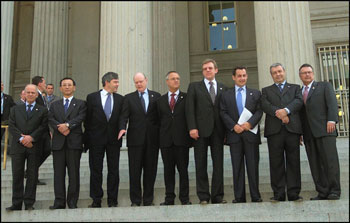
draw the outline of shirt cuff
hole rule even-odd
[[[284,108],[287,112],[287,114],[290,114],[290,110],[288,108]]]
[[[327,122],[335,124],[337,122],[333,121],[329,121]]]
[[[24,136],[20,137],[19,142],[21,142],[22,141],[24,137],[22,137]]]

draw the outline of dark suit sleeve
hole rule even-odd
[[[332,86],[329,82],[325,82],[325,97],[327,108],[327,121],[333,121],[337,123],[338,121],[338,106],[336,96]]]
[[[92,106],[91,95],[88,95],[86,99],[86,114],[84,124],[85,132],[89,131],[90,127],[90,124],[92,116],[92,108],[93,110]]]
[[[129,104],[129,98],[127,97],[125,97],[124,100],[122,107],[121,118],[120,117],[119,128],[121,130],[126,130],[126,125],[127,125],[130,113]]]
[[[48,125],[48,111],[45,107],[43,112],[40,126],[34,131],[30,134],[33,139],[33,142],[39,141],[37,140],[40,139],[44,133],[45,132],[47,131]]]
[[[185,111],[186,109],[186,116],[188,128],[188,130],[197,129],[198,129],[197,124],[196,126],[195,111],[196,98],[195,91],[193,83],[190,83],[190,84],[187,91],[186,106]]]
[[[262,89],[261,102],[261,107],[263,111],[267,114],[269,114],[269,115],[274,117],[275,115],[275,111],[279,109],[278,107],[273,105],[268,99],[266,89],[268,88],[264,88]]]
[[[15,115],[16,110],[14,107],[12,110],[11,108],[9,119],[9,130],[13,138],[17,141],[19,141],[20,138],[22,133],[16,126],[16,122]]]
[[[290,113],[290,114],[294,114],[299,112],[303,105],[303,101],[302,96],[301,89],[299,85],[294,85],[295,87],[295,96],[294,100],[293,100],[285,107],[289,109]]]
[[[260,91],[254,91],[254,100],[257,101],[256,108],[256,109],[253,115],[247,122],[250,123],[251,127],[253,128],[258,124],[262,117],[263,113],[263,112],[260,105],[261,94]]]
[[[54,130],[58,130],[58,129],[57,125],[60,124],[54,117],[56,107],[55,104],[51,104],[50,109],[48,113],[48,118],[49,126],[53,128]]]
[[[226,97],[227,93],[225,92],[222,96],[220,102],[220,114],[223,122],[227,129],[229,129],[231,131],[237,123],[232,119],[228,113],[228,109],[229,109],[227,104]]]
[[[10,109],[11,108],[17,104],[14,102],[12,97],[10,96],[8,96],[9,102],[8,101],[9,105]]]
[[[82,122],[85,120],[87,108],[86,106],[86,102],[85,101],[81,101],[80,108],[79,107],[79,112],[78,116],[77,116],[68,122],[69,126],[69,129],[73,129],[77,127],[80,127]]]

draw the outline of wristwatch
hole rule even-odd
[[[69,128],[69,123],[65,123],[66,127]]]

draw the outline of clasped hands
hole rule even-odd
[[[288,124],[289,123],[289,119],[287,111],[284,109],[278,109],[277,111],[276,109],[275,116],[278,118],[285,124]]]
[[[65,123],[61,123],[63,124],[58,124],[57,127],[58,127],[58,131],[63,135],[66,136],[70,133],[70,129],[67,127]]]
[[[33,146],[32,141],[33,143],[33,139],[30,135],[26,135],[22,134],[21,135],[23,138],[20,143],[24,146],[28,148],[32,148]]]
[[[249,131],[251,128],[251,124],[248,122],[244,122],[244,123],[240,125],[238,124],[235,125],[233,129],[235,132],[239,134],[243,132],[244,131]]]

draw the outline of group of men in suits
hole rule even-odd
[[[53,130],[52,143],[55,199],[53,209],[76,208],[79,195],[80,180],[79,169],[82,150],[89,151],[90,183],[90,196],[93,201],[89,208],[100,208],[103,196],[102,181],[103,163],[105,152],[107,157],[107,202],[109,207],[118,207],[120,149],[122,145],[122,137],[126,134],[128,151],[130,194],[131,206],[153,206],[154,186],[157,173],[159,147],[164,164],[165,200],[159,205],[175,205],[175,169],[178,169],[180,181],[179,199],[183,205],[192,204],[189,198],[189,183],[188,176],[189,148],[193,146],[196,172],[196,191],[201,204],[215,203],[224,204],[223,160],[224,146],[229,144],[232,164],[235,199],[231,202],[238,203],[246,202],[245,185],[245,163],[247,168],[249,187],[252,202],[262,202],[259,190],[259,144],[261,144],[259,123],[263,113],[266,112],[265,129],[264,134],[267,138],[269,154],[271,185],[273,192],[272,201],[284,201],[287,195],[289,201],[302,201],[300,194],[301,187],[299,146],[303,135],[312,174],[319,195],[311,200],[332,199],[340,199],[339,164],[335,142],[337,115],[337,104],[332,86],[326,83],[315,82],[311,65],[305,64],[300,67],[299,74],[305,86],[301,87],[286,82],[285,69],[281,63],[271,64],[270,71],[274,84],[264,88],[260,91],[246,87],[248,78],[247,67],[236,67],[233,71],[232,78],[236,86],[229,90],[215,79],[218,69],[216,62],[210,58],[202,62],[203,81],[191,82],[186,93],[180,91],[180,75],[175,71],[168,72],[165,78],[169,91],[162,95],[147,88],[148,79],[144,73],[136,73],[133,78],[136,91],[123,96],[117,93],[119,82],[118,74],[111,72],[106,73],[102,78],[103,89],[88,95],[85,101],[77,99],[73,96],[76,84],[72,78],[65,78],[60,81],[60,89],[64,98],[55,101],[47,108],[44,97],[40,97],[45,81],[41,76],[32,81],[34,85],[26,85],[26,103],[11,109],[10,122],[10,131],[14,136],[13,142],[14,154],[12,165],[14,183],[13,190],[13,205],[7,210],[20,210],[24,201],[27,210],[33,209],[38,171],[43,158],[34,154],[44,147],[48,131],[47,122]],[[207,160],[209,145],[213,167],[211,191],[209,187]],[[28,175],[26,189],[23,196],[24,159],[28,160]],[[68,169],[69,183],[67,194],[65,187],[66,168]],[[83,122],[86,130],[83,134],[82,127]]]

